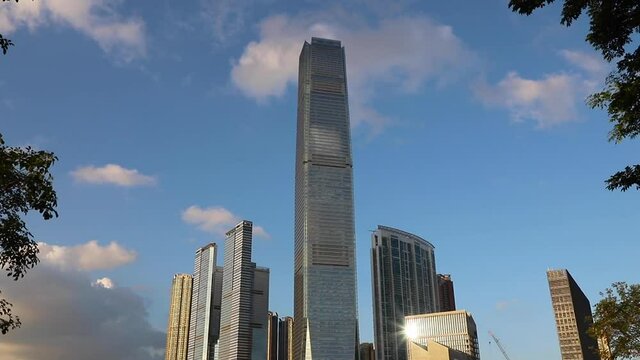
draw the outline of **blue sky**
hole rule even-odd
[[[472,312],[479,326],[481,354],[484,360],[502,359],[495,345],[489,344],[488,329],[495,331],[512,357],[527,360],[560,358],[545,274],[546,268],[568,268],[593,304],[612,281],[638,282],[638,191],[608,192],[602,182],[612,173],[638,160],[640,142],[607,143],[607,113],[587,108],[584,97],[599,88],[610,67],[584,42],[585,20],[567,29],[559,24],[559,8],[553,5],[528,18],[511,13],[503,0],[476,2],[362,1],[175,1],[38,0],[0,5],[0,32],[17,43],[0,61],[0,130],[10,146],[30,145],[55,152],[59,159],[53,169],[61,217],[47,222],[29,216],[29,227],[42,244],[43,263],[17,284],[1,279],[2,292],[15,302],[26,324],[7,338],[0,348],[20,359],[38,358],[39,351],[64,355],[65,348],[40,338],[33,328],[46,324],[69,327],[71,336],[101,347],[105,334],[94,338],[69,323],[87,321],[82,312],[65,321],[36,315],[37,284],[65,283],[71,291],[87,295],[86,306],[101,311],[104,301],[137,304],[136,323],[147,337],[121,351],[158,358],[167,321],[170,282],[174,273],[192,271],[195,248],[212,241],[222,244],[223,234],[238,219],[250,219],[263,230],[254,239],[254,262],[271,269],[270,308],[282,315],[292,315],[293,213],[297,58],[303,42],[316,35],[341,39],[346,48],[353,141],[361,341],[372,341],[369,232],[379,224],[400,228],[428,239],[436,246],[437,271],[454,276],[457,306]],[[68,310],[73,304],[57,296],[54,304],[39,305]],[[102,286],[89,285],[100,278]]]

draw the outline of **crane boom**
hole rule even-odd
[[[511,360],[502,346],[498,338],[490,331],[489,330],[489,335],[493,338],[496,344],[504,356],[506,360]]]

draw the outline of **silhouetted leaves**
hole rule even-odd
[[[38,211],[46,221],[58,215],[55,209],[57,202],[56,192],[53,188],[51,175],[49,169],[57,159],[52,152],[38,151],[31,148],[9,147],[5,145],[2,135],[0,133],[0,269],[6,270],[8,276],[16,280],[24,276],[27,270],[35,266],[38,262],[38,246],[21,217],[33,210]],[[11,314],[11,304],[0,298],[0,331],[4,334],[10,329],[20,325],[19,319]]]
[[[634,0],[564,0],[561,21],[563,25],[569,26],[585,12],[590,20],[590,29],[585,39],[599,52],[607,62],[617,61],[617,68],[607,77],[604,90],[589,97],[588,103],[591,107],[607,109],[610,119],[614,126],[609,135],[609,140],[618,143],[625,138],[633,138],[640,134],[640,47],[627,46],[634,43],[633,35],[640,32],[640,1]],[[606,181],[608,190],[618,189],[625,191],[634,185],[640,190],[640,165],[635,165],[613,175]],[[514,12],[529,15],[536,10],[554,2],[556,0],[511,0],[508,5]]]
[[[2,36],[4,35],[0,34],[0,48],[2,49],[3,55],[6,54],[9,48],[9,46],[14,46],[14,44],[11,40],[4,37]],[[13,0],[2,0],[2,2],[11,1]],[[15,0],[16,4],[19,0]]]

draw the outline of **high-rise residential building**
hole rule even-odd
[[[435,263],[434,246],[423,238],[407,232],[386,226],[378,226],[377,230],[372,233],[372,282],[374,321],[374,340],[377,360],[406,360],[407,350],[404,322],[407,315],[424,314],[438,311],[437,280]]]
[[[293,360],[293,318],[288,316],[281,319],[279,324],[278,347],[278,360]]]
[[[169,318],[167,330],[167,339],[165,356],[165,360],[186,360],[188,344],[189,322],[191,307],[191,302],[193,278],[188,274],[176,274],[173,278],[171,292]]]
[[[359,356],[358,360],[375,360],[375,356],[374,345],[371,343],[361,343],[359,347]]]
[[[439,311],[443,312],[450,311],[455,311],[456,309],[453,282],[450,274],[437,274],[438,282],[439,304]]]
[[[473,360],[479,360],[480,356],[476,324],[470,313],[463,310],[444,312],[407,316],[405,319],[405,334],[409,340],[409,351],[414,343],[424,348],[429,346],[429,341],[433,341],[452,349],[468,355]]]
[[[595,339],[587,334],[587,330],[592,324],[592,316],[591,307],[589,301],[566,268],[557,270],[548,270],[547,275],[560,345],[562,360],[601,360],[598,351],[598,345]]]
[[[269,270],[265,268],[259,268],[251,261],[252,239],[252,222],[243,220],[226,234],[224,257],[224,274],[222,290],[222,297],[220,327],[220,338],[218,352],[219,360],[239,360],[266,359],[267,343],[267,329]]]
[[[193,280],[193,287],[192,294],[187,357],[188,360],[213,360],[215,347],[219,337],[222,278],[222,268],[216,266],[217,246],[214,242],[196,250]]]
[[[269,311],[268,313],[267,328],[267,355],[266,360],[278,360],[279,333],[280,327],[280,320],[277,313]]]
[[[354,360],[357,356],[359,340],[358,331],[356,281],[355,240],[351,144],[350,133],[345,53],[340,41],[316,38],[312,38],[311,43],[305,42],[300,57],[299,68],[295,192],[294,339],[295,360],[317,359]]]

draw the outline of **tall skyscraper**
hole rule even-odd
[[[173,278],[171,292],[169,318],[167,330],[167,339],[165,357],[166,360],[186,360],[188,344],[189,322],[191,307],[192,286],[193,282],[192,276],[187,274],[176,274]]]
[[[450,311],[455,311],[456,309],[453,282],[450,274],[437,274],[438,282],[439,304],[439,311],[443,312]]]
[[[410,315],[430,313],[438,311],[437,281],[435,264],[434,247],[431,243],[413,234],[393,228],[379,225],[377,229],[372,235],[372,275],[374,322],[374,336],[376,355],[377,360],[405,360],[407,352],[406,338],[404,330],[405,316]]]
[[[267,341],[267,327],[269,270],[265,268],[256,268],[255,263],[251,262],[252,236],[252,222],[244,220],[226,234],[224,257],[224,276],[222,294],[219,347],[218,352],[220,360],[239,360],[266,359]]]
[[[288,316],[281,319],[279,324],[278,347],[278,360],[293,360],[293,318]]]
[[[410,342],[417,344],[423,347],[428,347],[429,341],[433,341],[452,349],[466,354],[473,360],[480,360],[480,356],[476,324],[470,313],[463,310],[458,311],[444,312],[407,316],[405,319],[405,333]]]
[[[215,347],[219,338],[222,279],[222,268],[216,266],[217,246],[214,242],[196,250],[192,295],[187,360],[213,360]]]
[[[278,360],[278,354],[280,321],[278,314],[270,311],[268,312],[267,333],[267,355],[266,360]]]
[[[547,275],[558,334],[561,352],[562,360],[600,360],[597,342],[587,334],[587,330],[592,324],[592,318],[591,307],[589,301],[568,271],[565,269],[548,270]]]
[[[300,57],[299,67],[295,195],[294,333],[294,359],[299,360],[354,360],[357,356],[359,339],[358,332],[356,284],[355,241],[351,145],[345,59],[345,53],[340,41],[316,38],[312,38],[311,44],[305,41]]]

